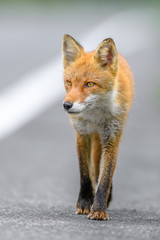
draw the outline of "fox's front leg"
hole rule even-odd
[[[106,211],[106,206],[107,202],[110,192],[112,181],[112,179],[116,164],[117,160],[118,148],[118,142],[114,139],[113,139],[106,143],[108,144],[103,143],[102,146],[102,156],[100,166],[100,173],[98,182],[98,186],[93,205],[91,211],[88,216],[89,219],[102,220],[109,220],[109,216],[107,212]]]
[[[78,199],[76,207],[77,209],[76,213],[79,214],[89,214],[91,207],[93,203],[93,189],[89,171],[90,157],[91,141],[91,137],[88,135],[81,135],[78,133],[76,134],[77,140],[77,150],[79,162],[80,176],[80,190]]]

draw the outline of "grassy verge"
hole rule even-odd
[[[132,5],[133,3],[137,5],[144,5],[144,6],[148,4],[153,4],[151,5],[157,4],[155,5],[160,5],[160,0],[151,0],[153,1],[147,0],[133,0],[135,1],[129,0],[95,0],[80,0],[82,1],[76,0],[0,0],[0,4],[10,4],[12,5],[17,4],[21,5],[22,4],[30,4],[28,5],[34,4],[38,5],[45,4],[45,5],[57,3],[79,3],[77,2],[84,3],[106,3],[119,4]]]

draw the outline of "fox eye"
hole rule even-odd
[[[66,81],[67,85],[72,86],[72,82],[69,80]]]
[[[85,87],[92,87],[96,84],[92,82],[91,82],[87,82],[85,85]]]

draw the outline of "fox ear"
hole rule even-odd
[[[84,50],[82,46],[79,43],[75,41],[75,39],[70,36],[66,34],[65,33],[63,40],[63,64],[65,69],[67,67],[79,58]]]
[[[98,64],[103,68],[107,67],[111,69],[111,71],[116,73],[117,72],[118,64],[118,55],[116,47],[114,41],[110,38],[106,38],[108,39],[103,40],[99,46],[97,47],[95,55],[95,58]]]

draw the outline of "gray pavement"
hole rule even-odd
[[[93,5],[91,9],[89,5],[84,6],[73,4],[73,7],[69,5],[51,7],[50,9],[44,7],[42,8],[34,7],[32,8],[25,6],[11,8],[0,6],[0,64],[1,68],[0,75],[0,90],[23,76],[27,73],[40,67],[54,59],[58,56],[62,49],[62,40],[64,33],[69,33],[78,39],[79,39],[82,34],[86,35],[88,31],[92,29],[108,17],[118,11],[117,6],[107,8],[107,7]],[[97,14],[97,9],[100,8],[101,14]]]
[[[15,240],[42,239],[111,239],[159,239],[160,233],[160,131],[160,110],[158,107],[158,99],[155,94],[159,81],[160,74],[159,65],[159,47],[158,44],[147,51],[145,50],[134,54],[127,59],[132,67],[134,73],[136,84],[136,93],[132,110],[129,116],[120,148],[117,168],[114,175],[113,194],[113,200],[108,211],[110,215],[111,220],[107,222],[89,221],[86,216],[79,216],[75,215],[75,205],[77,200],[79,188],[79,175],[74,132],[69,123],[68,117],[62,108],[62,97],[49,109],[43,113],[33,121],[9,137],[0,142],[0,239],[4,240],[17,239]]]

